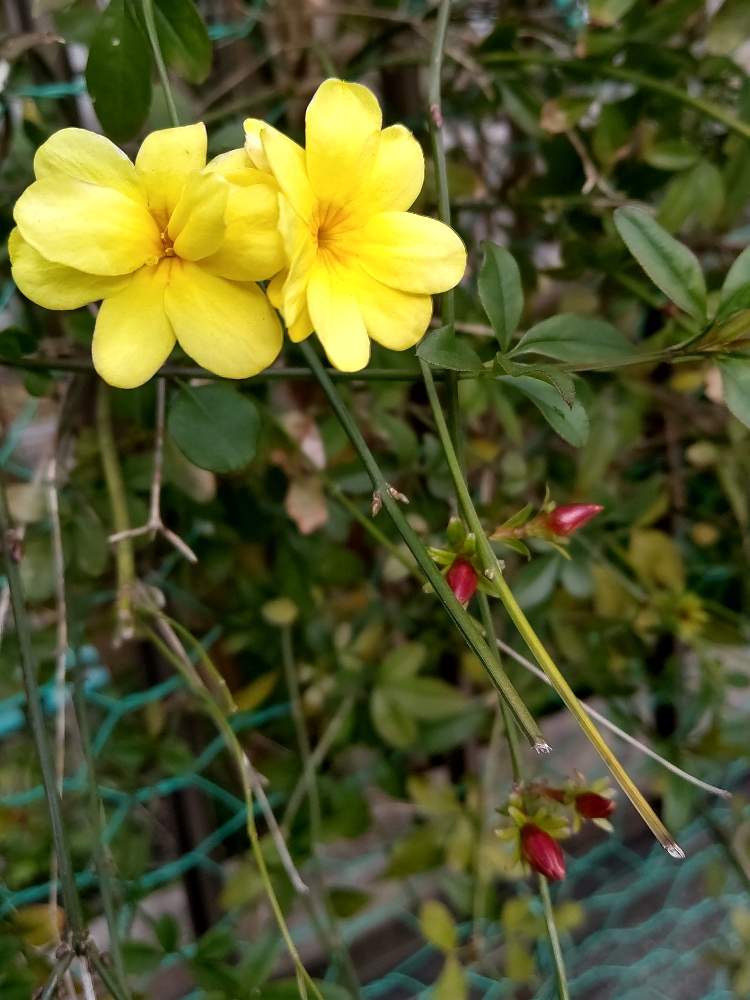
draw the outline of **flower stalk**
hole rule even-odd
[[[549,751],[549,747],[525,705],[504,672],[498,668],[497,661],[473,619],[460,604],[447,583],[436,567],[422,541],[408,522],[398,501],[391,495],[388,484],[377,462],[336,387],[330,379],[324,366],[309,342],[303,342],[300,347],[311,370],[318,381],[336,416],[368,473],[375,491],[397,530],[452,620],[481,662],[498,692],[507,702],[519,726],[537,751],[544,753]]]

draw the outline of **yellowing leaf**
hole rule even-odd
[[[252,711],[264,702],[274,689],[277,679],[277,671],[270,671],[261,675],[249,684],[234,694],[234,701],[239,711]]]
[[[426,940],[441,951],[448,953],[454,951],[457,945],[457,936],[455,922],[452,915],[448,909],[442,902],[435,900],[428,900],[422,905],[419,917],[421,932]]]
[[[682,591],[685,586],[685,572],[681,552],[671,537],[660,531],[653,529],[636,529],[631,534],[629,553],[629,561],[640,580],[648,586],[664,588],[675,591]]]

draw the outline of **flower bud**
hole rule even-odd
[[[615,810],[615,803],[612,799],[594,792],[584,792],[577,795],[575,799],[575,808],[579,815],[586,819],[605,819]]]
[[[446,534],[449,546],[455,551],[460,551],[465,541],[467,532],[464,524],[462,520],[455,516],[451,516],[446,530]]]
[[[586,524],[605,508],[599,504],[569,504],[558,506],[546,515],[545,525],[554,535],[566,537],[572,534]]]
[[[521,829],[520,833],[522,854],[524,858],[533,869],[552,881],[561,880],[565,875],[565,863],[563,853],[558,841],[539,827],[532,823],[526,823]]]
[[[447,574],[447,581],[457,599],[462,605],[466,606],[473,596],[477,588],[478,576],[476,571],[468,560],[459,556],[453,562]]]

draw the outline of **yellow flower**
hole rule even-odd
[[[422,188],[425,162],[419,145],[407,128],[397,125],[382,129],[382,113],[373,93],[363,86],[329,78],[319,87],[306,112],[306,150],[257,118],[245,121],[246,147],[253,165],[271,171],[280,189],[279,224],[286,249],[287,267],[269,284],[269,297],[284,317],[292,341],[301,341],[315,329],[332,364],[343,371],[358,371],[368,364],[371,339],[395,351],[413,347],[426,332],[432,313],[431,294],[447,291],[461,280],[467,259],[463,243],[448,225],[407,212]]]
[[[206,132],[203,123],[154,132],[144,140],[134,164],[104,136],[71,127],[55,133],[38,150],[34,158],[35,180],[17,201],[9,246],[14,282],[29,299],[48,309],[72,309],[103,298],[92,343],[95,369],[109,384],[130,389],[148,380],[168,357],[176,340],[187,354],[205,368],[230,379],[251,376],[268,366],[276,357],[283,341],[278,319],[256,281],[268,278],[283,266],[284,254],[277,227],[277,192],[268,175],[250,166],[243,150],[226,153],[206,165]]]

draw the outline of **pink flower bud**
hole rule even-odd
[[[547,514],[545,521],[546,526],[554,535],[566,537],[572,534],[586,524],[604,509],[602,505],[594,504],[569,504],[559,506]]]
[[[552,881],[561,880],[565,875],[565,863],[562,850],[557,840],[533,823],[526,823],[520,831],[522,855],[533,869]]]
[[[575,799],[575,808],[579,815],[586,819],[603,819],[608,817],[615,809],[615,803],[612,799],[593,792],[584,792],[577,795]]]
[[[478,576],[476,571],[468,560],[459,556],[453,562],[448,571],[446,579],[458,601],[465,606],[469,603],[477,588]]]

